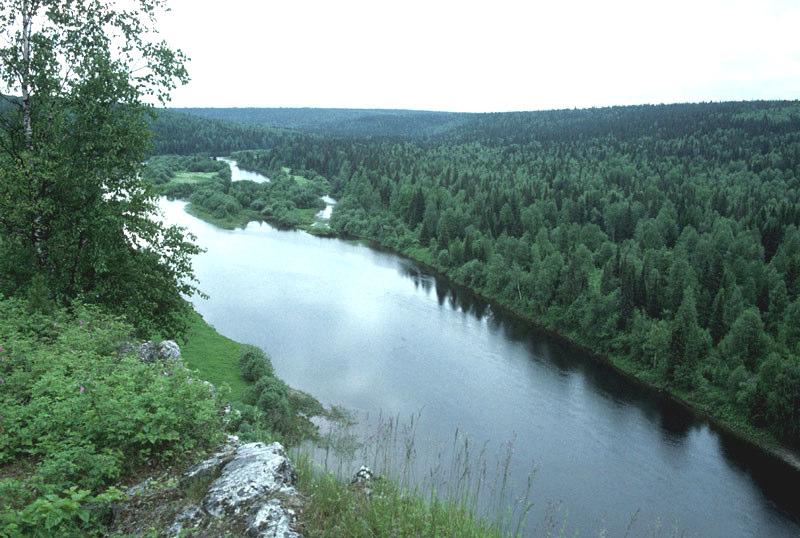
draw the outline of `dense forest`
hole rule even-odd
[[[266,127],[291,129],[308,133],[315,133],[329,136],[391,138],[426,137],[446,132],[465,119],[467,115],[458,113],[376,109],[324,109],[302,108],[181,108],[176,110],[193,116]]]
[[[270,148],[278,144],[286,144],[285,138],[292,139],[296,137],[292,133],[262,126],[248,125],[227,121],[208,119],[167,110],[159,110],[157,114],[153,114],[150,121],[151,129],[154,135],[154,145],[151,152],[158,155],[165,154],[174,154],[187,155],[199,153],[208,153],[218,155],[226,155],[233,151],[256,148]]]
[[[237,154],[240,166],[270,175],[289,167],[324,177],[339,202],[330,225],[340,234],[367,238],[424,262],[482,294],[612,360],[619,367],[656,386],[663,387],[742,430],[758,425],[790,445],[800,442],[800,108],[797,102],[747,102],[625,107],[521,113],[461,114],[430,136],[393,137],[393,128],[363,136],[280,134],[256,150]],[[219,112],[224,119],[241,120],[242,113]],[[212,143],[197,151],[214,151]]]

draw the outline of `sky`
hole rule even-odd
[[[395,108],[478,112],[485,111],[534,110],[634,104],[763,99],[800,99],[800,0],[595,0],[510,1],[386,0],[170,0],[171,11],[158,19],[162,37],[192,58],[188,66],[192,81],[174,92],[170,106]]]

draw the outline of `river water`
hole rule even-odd
[[[239,168],[237,162],[229,158],[217,157],[217,160],[227,163],[231,170],[231,181],[252,181],[257,183],[270,182],[269,178],[261,174]]]
[[[535,468],[527,533],[534,536],[560,525],[583,536],[596,536],[603,529],[611,536],[629,535],[752,536],[800,536],[800,475],[791,468],[749,448],[677,406],[641,388],[596,361],[537,332],[525,324],[501,314],[471,294],[429,274],[406,259],[353,242],[315,237],[300,231],[281,231],[262,223],[250,223],[246,229],[220,230],[185,213],[183,201],[160,201],[166,221],[187,227],[206,251],[193,261],[200,286],[211,298],[193,300],[196,309],[224,335],[268,350],[278,375],[291,385],[314,395],[324,403],[342,405],[360,414],[367,425],[378,416],[415,417],[413,453],[425,465],[447,456],[455,438],[469,437],[472,453],[483,451],[491,476],[495,460],[508,467],[505,498],[514,499],[525,493],[531,470]]]

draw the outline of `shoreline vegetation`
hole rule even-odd
[[[299,527],[307,538],[327,536],[508,536],[497,524],[477,516],[463,500],[440,497],[378,475],[367,487],[356,487],[316,463],[299,446],[316,435],[310,416],[324,416],[330,421],[347,421],[349,415],[335,407],[326,410],[312,396],[290,388],[274,374],[269,357],[260,349],[233,341],[222,335],[191,309],[180,359],[176,355],[140,356],[136,328],[101,308],[76,302],[63,308],[40,298],[0,298],[0,413],[3,417],[0,441],[0,536],[84,536],[155,535],[166,531],[187,505],[197,501],[194,486],[183,483],[184,473],[216,450],[229,434],[235,434],[243,442],[281,442],[291,449],[304,501],[297,511]],[[152,345],[151,349],[175,350],[174,346]]]
[[[508,514],[500,508],[495,522],[477,515],[476,500],[465,490],[458,496],[440,496],[434,491],[424,491],[403,479],[381,475],[367,487],[372,491],[365,493],[363,487],[353,487],[348,481],[358,469],[353,468],[343,476],[329,468],[313,461],[312,454],[301,444],[311,442],[319,449],[332,450],[342,466],[344,458],[336,455],[335,441],[318,436],[310,418],[321,417],[330,424],[345,428],[353,418],[346,410],[333,406],[327,409],[312,396],[287,386],[274,375],[269,357],[258,348],[237,342],[221,334],[198,313],[193,311],[182,351],[187,366],[231,396],[234,411],[245,417],[239,427],[239,435],[248,440],[270,441],[277,440],[288,444],[298,475],[298,488],[308,500],[300,512],[299,524],[306,536],[389,536],[436,536],[481,537],[522,536],[522,524],[519,518],[514,530]],[[297,432],[287,437],[260,430],[253,422],[253,413],[247,409],[250,404],[260,407],[270,423],[278,426],[283,432]],[[373,442],[384,443],[397,438],[397,431],[387,430],[382,438]],[[274,397],[276,391],[284,391],[286,402],[282,404]],[[289,411],[282,419],[274,414],[275,408]],[[253,391],[263,390],[261,397],[253,397]],[[364,454],[378,450],[371,447],[364,448]],[[456,468],[452,473],[458,475],[463,471]],[[355,447],[348,442],[347,452]]]
[[[321,230],[312,226],[313,218],[296,224],[285,224],[265,218],[256,211],[243,209],[222,219],[190,202],[185,208],[188,213],[210,224],[226,229],[244,228],[251,221],[270,223],[284,229],[297,229],[313,234],[331,238],[360,241],[371,247],[386,251],[406,258],[453,284],[463,288],[490,304],[493,308],[498,309],[528,324],[534,329],[606,364],[625,377],[682,406],[696,416],[709,422],[712,426],[740,439],[800,471],[800,455],[795,448],[781,443],[773,435],[746,422],[740,417],[725,417],[702,403],[695,400],[686,392],[650,380],[638,370],[629,358],[598,353],[590,347],[580,342],[576,335],[565,334],[497,297],[488,296],[471,287],[465,282],[454,277],[452,273],[435,265],[429,253],[425,249],[417,248],[398,250],[369,237],[339,232],[331,228]]]
[[[395,111],[392,123],[368,110],[334,114],[325,110],[300,111],[305,128],[282,132],[288,113],[272,111],[193,110],[193,121],[200,122],[209,114],[238,128],[260,128],[275,135],[262,149],[237,152],[240,167],[268,175],[289,168],[307,177],[323,177],[338,203],[329,225],[338,236],[362,238],[414,260],[598,356],[611,365],[782,460],[795,463],[800,440],[800,142],[800,101],[752,101],[612,107],[580,110],[451,115],[444,125],[436,114]],[[209,123],[206,136],[181,135],[180,146],[208,152],[223,141],[215,140]],[[390,134],[398,123],[405,124],[405,135]]]
[[[262,183],[247,181],[231,181],[231,172],[227,163],[202,155],[185,156],[173,155],[152,156],[145,167],[144,176],[154,187],[159,195],[188,201],[187,212],[225,230],[244,227],[251,221],[267,222],[280,228],[297,228],[316,235],[327,235],[331,232],[328,224],[317,221],[316,216],[326,205],[321,198],[329,193],[330,186],[325,179],[318,175],[297,173],[286,166],[270,173],[271,181]],[[230,156],[235,160],[243,156],[243,151]]]

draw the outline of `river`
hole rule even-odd
[[[231,170],[231,181],[251,181],[258,183],[270,182],[269,178],[261,174],[239,168],[238,163],[230,158],[217,157],[217,160],[227,163]]]
[[[206,250],[193,261],[200,286],[210,299],[192,299],[197,310],[225,336],[262,347],[271,354],[277,374],[289,384],[314,395],[324,403],[342,405],[372,419],[378,415],[408,417],[416,414],[414,458],[427,463],[447,455],[455,434],[470,439],[473,454],[483,449],[489,462],[508,457],[508,498],[520,497],[526,488],[530,471],[535,468],[527,533],[536,536],[558,524],[587,537],[605,529],[610,536],[651,534],[671,536],[676,530],[691,536],[799,536],[800,474],[624,378],[599,362],[544,335],[517,320],[495,312],[477,297],[429,274],[406,259],[353,242],[320,238],[298,231],[281,231],[263,223],[250,223],[246,229],[222,230],[184,213],[184,202],[161,200],[166,221],[187,227]]]

